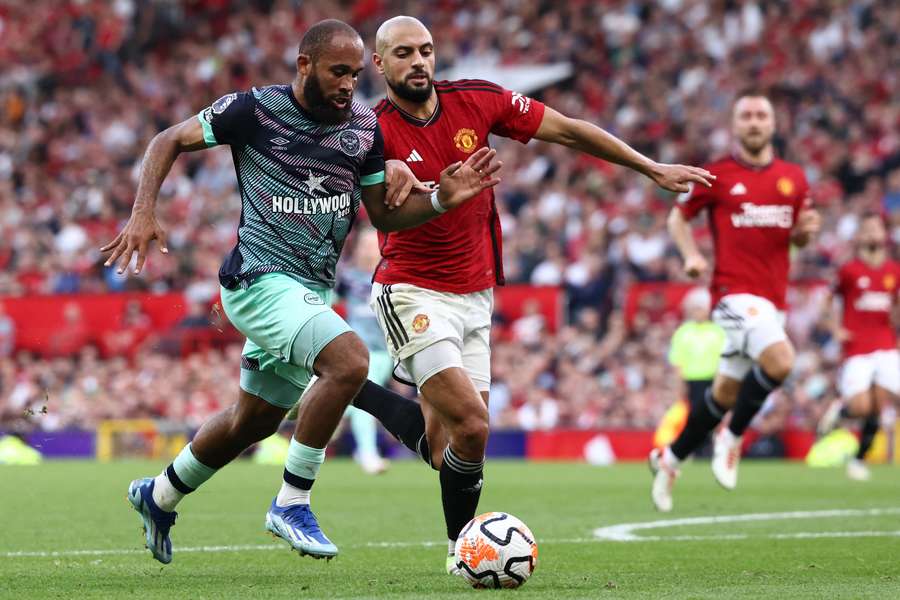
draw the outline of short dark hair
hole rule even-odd
[[[343,34],[361,39],[359,33],[350,25],[342,21],[335,19],[327,19],[319,22],[310,27],[303,36],[299,45],[299,53],[309,56],[311,61],[315,62],[327,47],[334,37]]]

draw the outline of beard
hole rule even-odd
[[[750,136],[748,135],[741,138],[739,141],[744,150],[753,155],[757,155],[772,143],[772,136],[765,137],[767,136],[760,135]]]
[[[331,103],[330,98],[326,96],[317,77],[314,73],[310,73],[303,85],[303,95],[308,105],[308,109],[311,115],[316,121],[328,124],[338,124],[346,122],[350,120],[352,112],[352,96],[349,97],[346,107],[342,109],[337,108]],[[331,98],[336,98],[341,96],[336,95]]]
[[[386,81],[391,90],[399,97],[405,100],[416,103],[422,103],[427,101],[431,96],[433,89],[433,83],[431,78],[426,75],[428,84],[423,87],[413,87],[404,81],[400,82]]]

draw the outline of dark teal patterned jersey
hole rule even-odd
[[[361,186],[380,184],[384,181],[383,142],[374,112],[362,103],[352,102],[352,117],[344,123],[334,125],[315,122],[296,100],[290,85],[276,85],[225,95],[198,114],[207,146],[226,144],[231,146],[242,206],[237,244],[224,261],[219,274],[221,285],[233,289],[261,274],[273,272],[289,272],[315,285],[334,287],[335,269],[346,237],[356,216],[361,198]]]

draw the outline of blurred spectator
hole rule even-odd
[[[194,301],[188,303],[188,307],[187,314],[176,324],[175,328],[183,330],[188,329],[207,329],[211,327],[210,312],[209,308],[204,303]]]
[[[139,346],[152,332],[152,321],[142,308],[140,301],[132,300],[126,304],[118,327],[105,333],[102,340],[104,355],[128,355],[137,351]]]
[[[195,113],[226,92],[293,79],[298,33],[320,18],[337,17],[355,24],[370,47],[375,29],[386,17],[409,12],[409,3],[391,0],[376,3],[308,1],[38,0],[4,5],[0,17],[0,295],[185,290],[190,302],[184,330],[210,330],[208,306],[216,299],[218,263],[233,245],[240,211],[230,153],[223,148],[179,157],[160,192],[159,215],[169,234],[169,256],[152,251],[140,279],[121,276],[103,265],[97,248],[110,239],[129,215],[143,149],[156,132]],[[770,90],[778,117],[780,155],[803,165],[824,222],[818,242],[795,256],[793,276],[808,282],[827,281],[850,252],[857,214],[872,208],[886,212],[895,245],[900,245],[900,88],[897,46],[900,4],[887,0],[850,0],[842,3],[649,1],[626,2],[429,2],[417,8],[436,38],[437,67],[500,73],[504,67],[563,62],[572,64],[574,76],[530,93],[569,115],[600,124],[657,160],[700,164],[728,152],[728,109],[734,92],[752,82]],[[625,294],[634,281],[682,281],[682,275],[661,227],[673,199],[633,172],[539,143],[523,145],[497,140],[506,175],[497,193],[508,282],[563,285],[569,299],[568,324],[553,336],[533,308],[509,327],[513,339],[495,339],[491,412],[496,424],[517,426],[521,407],[555,401],[559,426],[651,426],[678,392],[663,353],[675,324],[660,295],[645,297],[629,327],[622,311]],[[210,366],[207,352],[182,362],[140,350],[131,360],[102,360],[86,349],[76,358],[41,360],[18,357],[0,362],[4,416],[40,399],[43,388],[65,406],[56,423],[90,423],[100,416],[146,414],[193,420],[226,399],[220,383],[233,390],[237,361],[234,347]],[[802,306],[815,298],[798,286],[789,328],[798,345],[798,368],[787,390],[794,404],[787,421],[805,425],[827,395],[834,364],[827,340]],[[72,355],[90,340],[74,304],[53,343],[53,355]],[[133,333],[109,343],[118,348],[142,338],[142,318],[136,308],[124,315],[122,329]],[[360,77],[359,94],[374,101],[384,84],[369,67]],[[0,358],[7,339],[0,311]],[[703,250],[711,233],[697,228]],[[497,325],[510,322],[498,305]],[[103,404],[114,393],[121,400],[114,407]],[[160,407],[171,396],[173,409]]]
[[[6,358],[12,355],[15,345],[16,328],[14,322],[10,316],[6,314],[4,304],[0,301],[0,358]]]
[[[78,352],[92,341],[90,328],[85,324],[82,318],[82,310],[77,302],[68,302],[63,309],[64,323],[51,335],[48,355],[52,357],[70,356]]]
[[[526,403],[518,409],[518,427],[527,431],[543,429],[552,429],[558,425],[559,419],[559,409],[558,402],[543,389],[533,389],[528,392]]]

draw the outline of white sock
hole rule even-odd
[[[455,549],[456,541],[454,540],[448,540],[448,555],[452,555],[455,553]]]
[[[310,504],[310,494],[311,490],[302,490],[283,481],[282,486],[276,498],[276,505],[282,507],[305,504]]]
[[[676,468],[680,465],[680,460],[676,457],[669,446],[666,446],[663,452],[663,461],[672,467]]]
[[[154,479],[154,488],[152,494],[153,501],[164,511],[169,512],[174,511],[176,506],[185,495],[173,486],[166,475],[164,471]]]

